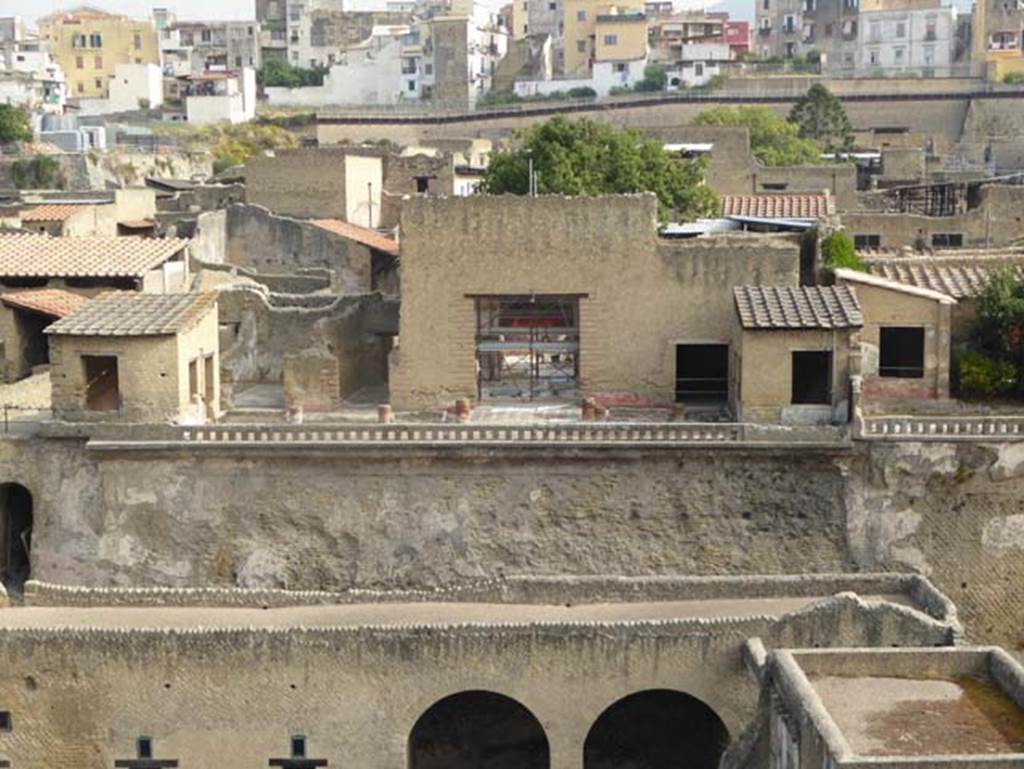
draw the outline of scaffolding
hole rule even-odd
[[[549,398],[570,398],[578,395],[579,375],[579,295],[501,295],[476,297],[476,350],[478,398],[483,399],[506,398],[535,400]]]

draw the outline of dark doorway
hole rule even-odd
[[[682,344],[676,346],[676,385],[675,394],[677,402],[725,402],[728,397],[728,360],[729,346],[725,344]]]
[[[584,745],[584,769],[680,769],[716,769],[729,740],[728,730],[716,713],[699,699],[678,691],[658,689],[640,692],[627,696],[608,707],[591,726]]]
[[[409,738],[409,769],[549,769],[549,745],[542,726],[529,710],[513,699],[493,692],[474,690],[451,695],[435,703],[416,721]]]
[[[24,583],[30,576],[31,537],[33,524],[33,502],[31,493],[22,485],[15,483],[2,483],[0,487],[0,579],[8,591],[18,594],[22,592]]]
[[[119,382],[117,360],[116,356],[99,356],[83,355],[82,359],[86,390],[85,406],[88,411],[108,411],[117,410],[120,404]]]
[[[880,329],[879,373],[882,377],[905,378],[922,378],[924,374],[924,327],[888,327]]]
[[[792,404],[831,404],[831,367],[832,355],[830,351],[794,351],[792,355]]]

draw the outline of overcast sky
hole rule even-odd
[[[167,6],[182,19],[245,19],[254,17],[254,0],[82,0],[78,3],[73,0],[0,0],[0,16],[20,16],[33,27],[36,19],[60,9],[67,9],[84,4],[137,17],[148,17],[153,6]],[[755,0],[719,0],[725,9],[730,10],[734,18],[750,18]],[[716,0],[674,0],[677,8],[699,8],[710,5]],[[503,0],[494,0],[493,4],[500,6]]]

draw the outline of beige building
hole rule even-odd
[[[728,400],[729,349],[734,327],[732,288],[738,285],[799,285],[800,253],[798,237],[734,235],[679,241],[658,238],[656,197],[647,194],[596,198],[477,196],[466,198],[411,198],[403,204],[401,223],[402,262],[399,348],[391,354],[390,397],[397,408],[432,406],[458,398],[489,400],[594,397],[607,403],[703,403],[723,408]]]
[[[647,44],[647,22],[643,0],[626,0],[613,4],[591,0],[565,0],[564,21],[564,70],[567,77],[586,77],[592,72],[594,61],[622,61],[639,59],[646,56]]]
[[[156,194],[154,190],[146,188],[116,190],[113,194],[113,200],[108,202],[73,201],[47,202],[23,211],[19,214],[20,228],[54,236],[91,237],[111,237],[119,235],[141,235],[152,234],[155,228]]]
[[[220,412],[219,351],[216,300],[213,294],[186,293],[170,295],[107,293],[95,298],[46,329],[50,344],[52,399],[54,418],[65,421],[105,421],[201,423],[218,417]]]
[[[864,323],[857,294],[849,285],[830,286],[736,287],[734,291],[736,322],[731,351],[730,403],[737,420],[748,422],[817,423],[841,423],[847,421],[849,413],[851,351],[856,348],[858,331]]]
[[[49,352],[44,329],[54,321],[66,316],[88,301],[88,297],[61,289],[42,288],[7,292],[0,295],[0,349],[2,353],[2,377],[5,382],[16,381],[31,373],[35,368],[49,364]]]
[[[53,54],[66,75],[69,98],[109,98],[109,79],[114,75],[116,65],[122,63],[147,64],[160,65],[160,52],[156,30],[150,20],[133,20],[123,15],[107,13],[95,8],[82,6],[68,11],[59,11],[42,19],[38,22],[40,38],[48,43]]]
[[[863,393],[866,404],[910,400],[940,400],[949,398],[951,350],[951,310],[957,301],[945,293],[893,281],[867,273],[841,269],[835,272],[836,283],[854,288],[862,309],[864,321],[860,342],[860,371],[863,381]]]

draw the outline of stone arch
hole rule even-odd
[[[729,732],[724,722],[714,710],[700,699],[680,691],[665,689],[650,689],[633,693],[616,701],[606,708],[594,722],[588,732],[583,749],[583,769],[717,769],[722,755],[729,742]]]
[[[31,569],[30,557],[31,549],[31,536],[33,524],[33,500],[31,492],[24,486],[18,483],[0,483],[0,579],[6,589],[12,592],[20,593],[26,580],[30,577]]]
[[[408,741],[408,769],[550,769],[550,751],[547,737],[543,727],[531,711],[515,699],[488,690],[467,690],[447,696],[436,702],[419,717],[411,730]]]

